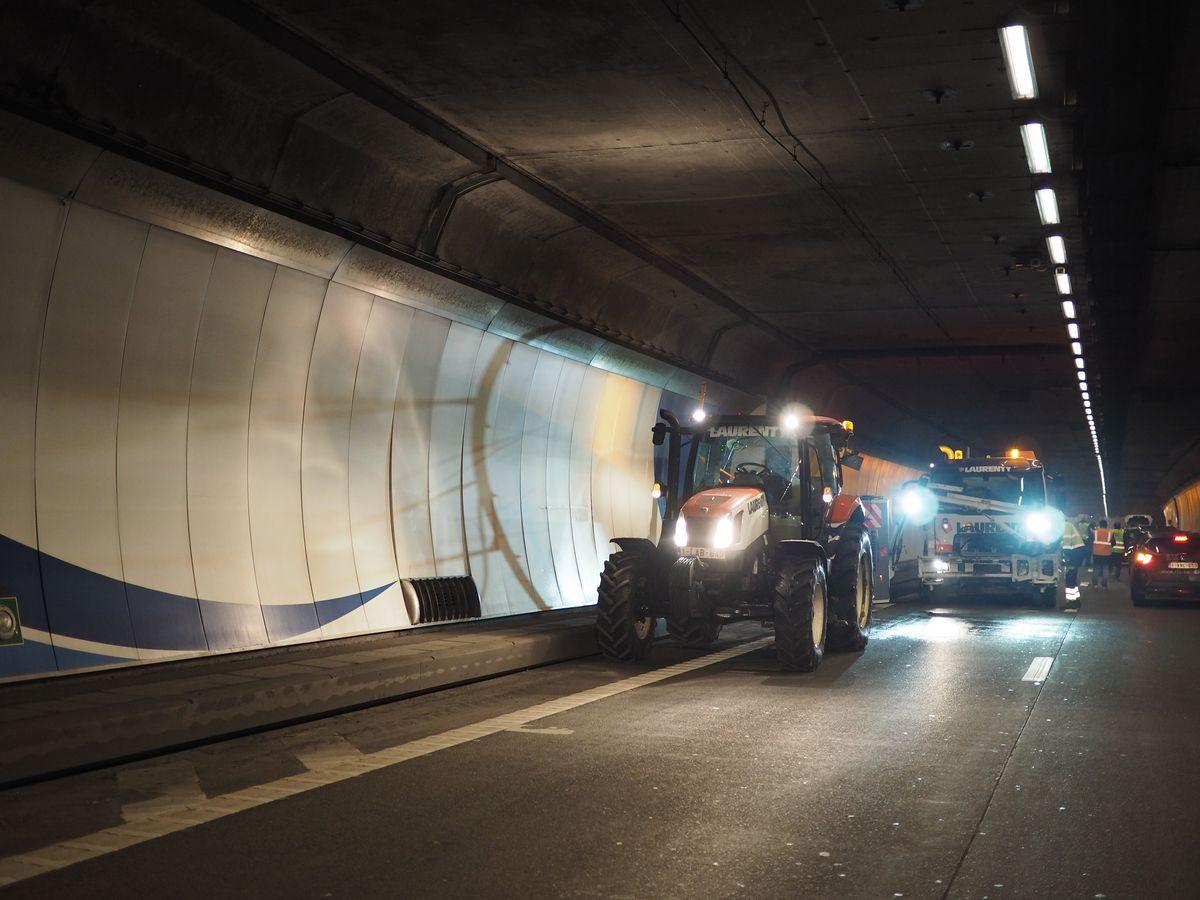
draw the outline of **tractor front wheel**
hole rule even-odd
[[[653,559],[647,555],[625,551],[619,551],[612,554],[605,563],[598,594],[596,636],[601,653],[608,659],[621,662],[634,662],[645,658],[653,643],[656,621],[646,607],[646,595],[653,581]]]
[[[860,523],[855,522],[844,525],[841,530],[830,566],[829,589],[834,620],[829,624],[828,649],[839,652],[859,652],[867,647],[873,592],[872,548],[869,535],[865,526]]]
[[[820,560],[812,558],[783,559],[778,566],[774,598],[775,644],[781,667],[786,671],[809,672],[815,670],[820,663],[825,649],[828,607],[825,571]]]

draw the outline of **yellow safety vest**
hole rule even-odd
[[[1097,528],[1094,533],[1093,546],[1093,555],[1103,557],[1112,555],[1112,533],[1110,529],[1104,528]]]
[[[1084,539],[1079,530],[1074,524],[1069,521],[1065,523],[1062,547],[1065,550],[1072,550],[1084,547]]]

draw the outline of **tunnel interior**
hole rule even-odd
[[[6,592],[21,596],[26,644],[0,654],[0,677],[408,627],[420,619],[412,579],[472,576],[487,617],[591,602],[610,536],[657,537],[657,510],[646,489],[658,473],[647,432],[660,408],[748,410],[791,401],[854,423],[868,462],[854,489],[882,495],[923,468],[942,444],[982,454],[1029,447],[1066,483],[1068,513],[1147,513],[1195,528],[1200,445],[1190,370],[1197,249],[1193,37],[1199,15],[1186,4],[1026,4],[1039,97],[1014,100],[997,32],[1015,15],[1003,2],[720,5],[708,2],[430,4],[395,15],[370,2],[52,2],[14,6],[0,35],[0,173],[5,351],[0,370],[5,419],[0,516]],[[1031,174],[1021,125],[1044,127],[1052,171]],[[1034,192],[1053,189],[1062,222],[1042,224]],[[1061,236],[1068,260],[1058,273],[1046,239]],[[1090,437],[1076,359],[1086,359]]]

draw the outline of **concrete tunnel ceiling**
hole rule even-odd
[[[1113,510],[1154,504],[1200,471],[1197,426],[1169,410],[1196,390],[1174,378],[1196,306],[1181,302],[1196,267],[1194,120],[1186,45],[1197,15],[1180,4],[1129,5],[871,0],[744,4],[634,0],[617,3],[434,3],[397,8],[386,3],[211,0],[173,4],[39,2],[6,13],[11,25],[0,38],[0,99],[5,109],[378,248],[670,363],[761,396],[801,398],[820,412],[856,419],[863,434],[905,458],[925,458],[940,441],[993,450],[1028,441],[1069,481],[1072,508],[1099,509],[1099,483],[1068,346],[1017,125],[1034,115],[1046,125],[1098,419]],[[1029,25],[1041,99],[1021,106],[1011,98],[996,29],[1014,20]],[[1147,48],[1169,31],[1176,52],[1153,57]],[[1112,112],[1136,108],[1136,139]]]

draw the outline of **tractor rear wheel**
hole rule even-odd
[[[653,642],[656,620],[645,607],[646,594],[653,582],[653,558],[644,554],[618,550],[606,561],[598,592],[596,635],[601,652],[608,659],[621,662],[633,662],[643,659],[649,652]]]
[[[722,623],[714,617],[699,617],[687,615],[693,608],[693,593],[700,589],[698,584],[699,562],[696,558],[682,557],[672,565],[669,577],[669,592],[671,611],[667,618],[667,627],[669,634],[686,647],[697,649],[707,648],[714,643],[721,629]]]
[[[783,559],[778,565],[774,599],[775,644],[781,667],[786,671],[809,672],[815,670],[820,663],[825,649],[828,607],[825,571],[821,561],[813,558]]]
[[[918,570],[918,560],[912,559],[896,564],[890,583],[889,597],[892,603],[903,603],[925,601],[929,599],[929,594],[922,584]]]
[[[829,590],[833,615],[829,626],[828,643],[829,649],[836,652],[859,652],[867,647],[873,591],[872,547],[866,526],[855,521],[842,527],[830,565]]]

